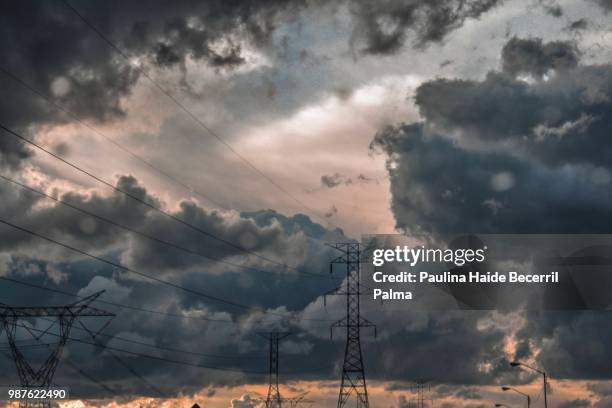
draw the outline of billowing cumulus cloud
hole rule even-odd
[[[238,399],[233,399],[231,402],[231,408],[254,408],[259,405],[254,401],[252,400],[250,394],[246,394],[244,395]]]
[[[2,187],[12,192],[15,202],[8,201],[9,207],[2,210],[2,218],[12,220],[12,222],[46,235],[52,236],[68,244],[78,244],[82,250],[94,249],[103,250],[114,247],[125,234],[125,231],[89,215],[82,213],[2,180]],[[143,224],[151,209],[124,195],[117,192],[109,196],[103,196],[96,192],[88,194],[71,191],[61,193],[50,191],[51,195],[58,195],[58,199],[62,200],[73,206],[123,225],[132,226]],[[53,260],[57,247],[23,233],[4,227],[4,237],[9,239],[3,239],[3,249],[16,255],[23,250],[27,255],[29,246],[50,248],[50,251],[38,259]],[[156,205],[160,205],[159,201],[150,195],[133,177],[125,176],[117,179],[117,188],[133,196]],[[68,255],[68,251],[60,252],[58,259]],[[38,209],[33,206],[39,204]]]
[[[606,221],[612,208],[609,194],[611,150],[607,130],[612,120],[611,65],[577,65],[576,54],[567,53],[573,48],[557,43],[544,43],[536,39],[524,41],[513,38],[504,46],[503,65],[507,72],[491,72],[481,81],[438,79],[422,84],[415,99],[423,118],[422,122],[396,125],[380,131],[374,140],[373,147],[381,148],[389,157],[388,168],[392,183],[393,207],[398,226],[406,230],[473,232],[610,232],[612,225]],[[527,82],[515,77],[523,72],[538,76],[548,71],[552,75],[549,79]]]
[[[437,234],[443,232],[538,233],[609,233],[612,229],[609,219],[612,212],[610,190],[611,175],[609,142],[606,129],[612,123],[610,65],[590,65],[580,62],[572,44],[550,43],[536,39],[523,40],[512,37],[503,49],[501,71],[491,71],[481,80],[437,79],[425,83],[417,90],[415,100],[421,114],[421,120],[383,128],[374,139],[371,147],[387,154],[387,166],[391,182],[392,208],[399,228],[405,231]],[[603,313],[554,313],[535,316],[526,312],[523,327],[513,335],[513,359],[535,359],[553,378],[590,379],[608,379],[611,373],[602,361],[607,361],[607,336]],[[567,402],[566,406],[607,406],[606,397],[602,396],[598,405],[589,400],[580,398]],[[492,368],[493,375],[503,379],[505,362]]]
[[[574,68],[578,63],[578,53],[574,45],[567,42],[559,41],[545,43],[539,38],[522,39],[514,37],[505,45],[502,51],[503,70],[513,76],[521,75],[532,75],[536,77],[541,77],[550,71],[560,71]]]

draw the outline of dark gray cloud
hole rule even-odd
[[[105,299],[144,308],[231,321],[236,324],[148,315],[110,307],[120,315],[105,332],[112,337],[99,337],[102,344],[185,361],[186,355],[127,343],[122,339],[186,350],[201,350],[204,343],[206,353],[243,356],[234,361],[189,355],[189,362],[245,370],[265,371],[267,347],[254,333],[279,318],[233,308],[145,281],[91,260],[49,256],[51,245],[38,246],[18,233],[12,238],[3,226],[4,254],[27,250],[28,257],[13,260],[7,272],[8,276],[39,284],[50,267],[46,259],[51,258],[64,275],[61,283],[49,278],[45,286],[84,294],[94,290],[107,289]],[[13,193],[15,205],[25,205],[21,210],[28,213],[28,226],[81,248],[89,248],[107,258],[131,257],[128,263],[147,273],[165,273],[165,278],[186,287],[280,313],[299,312],[333,286],[333,279],[301,278],[289,270],[282,274],[249,272],[227,267],[210,272],[213,265],[200,259],[178,260],[172,249],[159,246],[136,252],[134,246],[145,246],[150,244],[71,212],[47,205],[32,210],[32,205],[41,201]],[[440,314],[410,320],[427,322],[409,327],[395,313],[404,313],[401,308],[377,319],[386,329],[382,357],[373,362],[369,371],[372,379],[385,378],[391,374],[399,380],[408,381],[420,373],[426,357],[443,349],[462,348],[461,364],[453,362],[453,352],[443,355],[458,369],[441,372],[438,365],[433,365],[428,375],[456,383],[488,381],[476,368],[479,362],[498,358],[503,332],[499,330],[481,331],[477,323],[484,315]],[[278,257],[292,250],[284,245],[302,248],[303,254],[285,260],[303,270],[313,273],[326,272],[335,252],[322,244],[326,241],[346,240],[338,230],[330,231],[301,215],[287,217],[270,210],[224,217],[219,213],[206,211],[192,203],[185,203],[174,213],[200,226],[212,229],[223,238],[240,240],[241,232],[252,233],[257,250]],[[179,238],[179,243],[236,260],[238,254],[189,234],[184,237],[177,232],[182,226],[171,224],[119,195],[100,196],[69,193],[62,196],[65,200],[172,241]],[[327,341],[328,326],[326,322],[312,321],[296,334],[292,344],[282,352],[286,379],[320,379],[335,378],[331,367],[343,355],[336,350],[339,343]],[[242,374],[173,367],[163,363],[135,357],[123,356],[128,364],[168,393],[192,392],[204,385],[218,386],[239,385],[265,379]],[[84,370],[123,394],[156,395],[145,383],[137,380],[107,352],[84,345],[70,344],[69,355]],[[22,287],[1,285],[2,300],[10,304],[63,304],[73,299],[45,293],[43,303],[35,290],[24,292]],[[58,383],[67,384],[79,395],[98,396],[104,393],[70,370],[69,365],[63,363],[56,377]],[[120,187],[144,199],[155,200],[133,177],[121,177],[118,182]],[[397,354],[405,348],[407,335],[423,353],[415,353],[402,365],[395,364]],[[339,297],[336,308],[324,312],[320,302],[313,317],[334,318],[344,310]],[[368,314],[374,315],[379,306],[365,302],[364,307]],[[300,233],[311,238],[297,245],[290,242]],[[299,373],[309,367],[329,367],[310,373]],[[13,372],[9,360],[0,363],[6,372]],[[83,337],[86,333],[75,329],[71,335],[75,338]],[[252,264],[254,260],[244,256],[239,261]],[[467,374],[463,366],[466,362],[473,370]]]
[[[546,43],[537,39],[521,40],[512,38],[504,49],[504,72],[493,71],[481,80],[436,79],[425,83],[417,90],[415,100],[421,114],[421,121],[400,124],[382,129],[375,137],[371,147],[382,150],[388,157],[387,166],[391,182],[392,206],[398,228],[405,231],[437,234],[443,232],[536,233],[608,233],[612,232],[611,155],[607,128],[612,124],[612,87],[609,79],[612,65],[582,65],[570,44]],[[605,313],[550,313],[525,313],[525,326],[515,335],[517,359],[534,358],[553,378],[588,379],[608,379],[612,373],[603,362],[609,360],[607,345],[610,334],[604,327]],[[490,380],[504,378],[510,382],[519,381],[507,376],[507,362],[497,361]],[[516,77],[528,73],[535,77],[527,82]],[[590,406],[578,399],[566,406]],[[493,351],[498,342],[480,346]]]
[[[100,44],[100,40],[91,35],[91,31],[79,21],[69,14],[61,2],[39,2],[22,3],[3,3],[1,7],[0,50],[1,65],[40,91],[52,96],[59,102],[84,119],[105,120],[123,114],[119,99],[128,94],[137,77],[133,69],[117,58],[109,48]],[[4,73],[0,73],[0,120],[5,126],[22,132],[37,124],[62,122],[66,119],[46,103],[17,84]],[[13,168],[19,165],[19,160],[29,155],[27,150],[3,132],[0,143],[1,163],[8,164]],[[39,27],[35,31],[29,27]]]
[[[574,66],[542,42],[538,63],[555,73],[550,79],[526,83],[514,77],[518,72],[492,73],[482,81],[437,80],[420,87],[417,99],[424,122],[392,127],[378,134],[375,145],[389,154],[394,212],[402,229],[415,226],[432,231],[453,227],[465,233],[467,225],[480,232],[507,230],[598,231],[609,229],[608,148],[605,142],[609,125],[610,67]],[[78,206],[200,252],[273,272],[250,272],[187,255],[130,234],[10,188],[0,186],[4,214],[31,228],[153,274],[159,274],[186,287],[282,313],[304,309],[337,283],[334,278],[301,280],[295,272],[265,262],[197,234],[120,195],[65,193],[62,197]],[[241,357],[234,361],[145,349],[148,353],[212,365],[266,371],[266,343],[255,337],[258,315],[158,286],[92,261],[53,252],[53,248],[1,226],[2,261],[8,259],[8,268],[1,273],[73,292],[107,288],[110,297],[134,306],[237,322],[233,324],[145,315],[123,310],[106,333],[162,346]],[[217,67],[234,67],[242,62],[242,41],[265,48],[277,23],[304,6],[299,2],[184,2],[151,2],[148,7],[128,2],[79,4],[84,13],[131,54],[162,67],[177,67],[190,57]],[[43,2],[3,13],[1,56],[7,65],[42,90],[47,90],[82,118],[106,122],[122,116],[121,98],[129,94],[139,74],[115,55],[59,3]],[[366,312],[386,329],[377,351],[381,357],[368,361],[368,375],[375,379],[411,380],[424,375],[454,384],[494,382],[508,370],[503,354],[504,329],[482,330],[478,323],[487,313],[416,315],[407,318],[404,309],[376,314],[370,304]],[[347,240],[342,231],[328,229],[299,214],[289,218],[272,210],[238,214],[209,211],[193,201],[183,201],[172,213],[229,241],[313,273],[326,273],[334,253],[315,240]],[[357,27],[366,28],[354,44],[367,53],[386,54],[399,50],[413,35],[417,46],[443,40],[450,31],[498,4],[494,1],[415,2],[356,3],[351,5]],[[193,391],[206,384],[225,386],[262,380],[266,377],[184,368],[128,356],[131,365],[170,394]],[[1,120],[26,132],[34,125],[59,123],[65,120],[9,81],[2,78]],[[123,393],[153,393],[105,352],[71,343],[69,356],[88,372]],[[320,325],[317,335],[310,325],[286,351],[285,367],[330,367],[343,357],[334,343],[327,341],[328,322],[311,322]],[[17,290],[5,284],[0,286],[3,301],[18,304],[65,304],[66,297]],[[62,364],[56,382],[70,384],[79,394],[100,395],[100,391]],[[120,177],[120,188],[145,199],[164,205],[133,177]],[[16,168],[28,151],[8,142],[1,147],[4,163]],[[552,323],[541,329],[538,339],[549,337],[564,347],[576,344],[568,332],[554,338]],[[331,368],[312,373],[287,372],[285,378],[337,379]],[[528,342],[519,342],[518,357],[534,354]],[[0,373],[14,373],[10,360],[1,361]],[[538,72],[532,60],[521,60],[521,68]],[[104,337],[103,342],[127,348],[136,347]],[[491,362],[493,369],[484,375],[479,368],[483,362]],[[336,318],[333,312],[318,311],[317,318]],[[451,141],[455,135],[466,136],[466,144]],[[587,357],[609,360],[604,353],[592,353]],[[568,372],[562,364],[554,370],[561,377]],[[593,375],[585,363],[578,373]],[[371,182],[366,176],[358,175],[352,181]],[[591,152],[582,141],[587,136],[592,143]],[[62,273],[62,285],[52,275]],[[477,397],[466,389],[461,396]],[[23,29],[34,25],[45,30]]]
[[[84,250],[95,248],[103,251],[119,243],[125,235],[125,231],[90,216],[61,205],[2,180],[2,188],[11,193],[8,197],[14,197],[14,200],[7,200],[8,207],[2,208],[2,217],[16,224],[53,237],[72,245],[76,244]],[[127,226],[134,227],[145,223],[151,209],[118,192],[103,197],[97,193],[89,194],[69,192],[62,194],[57,194],[58,198],[86,211]],[[5,232],[1,248],[14,254],[19,253],[22,248],[27,254],[31,244],[35,247],[42,245],[48,248],[57,248],[29,235],[3,227]],[[122,176],[117,179],[117,187],[132,195],[155,205],[160,205],[159,201],[153,197],[131,176]],[[40,204],[39,209],[33,206]],[[67,255],[63,251],[62,258]],[[51,250],[49,254],[56,252]]]
[[[200,350],[203,341],[209,354],[234,355],[234,360],[188,355],[192,363],[233,368],[238,372],[210,371],[192,368],[181,369],[151,360],[124,356],[127,363],[170,395],[198,390],[203,384],[236,385],[263,379],[239,373],[243,370],[265,371],[266,344],[257,337],[258,321],[263,318],[278,321],[280,317],[266,316],[257,311],[270,309],[282,314],[300,310],[330,288],[330,280],[298,275],[294,270],[269,263],[247,255],[236,249],[199,235],[118,193],[106,195],[69,192],[59,197],[78,207],[218,259],[230,259],[235,263],[259,267],[264,272],[217,264],[138,237],[98,220],[32,195],[3,182],[0,186],[5,201],[1,217],[61,241],[111,260],[123,259],[127,265],[150,275],[164,274],[164,278],[184,287],[252,306],[252,311],[233,307],[188,293],[158,285],[82,256],[78,256],[5,226],[0,227],[2,241],[0,270],[2,275],[64,291],[86,294],[103,289],[108,290],[103,299],[139,307],[195,316],[195,320],[143,314],[106,305],[97,305],[118,313],[120,317],[105,331],[111,337],[100,337],[99,341],[110,346],[185,361],[186,355],[132,344],[121,339],[131,339],[141,343],[188,350]],[[271,210],[240,214],[205,210],[193,202],[183,202],[173,214],[228,241],[286,263],[308,273],[317,274],[327,270],[331,250],[318,239],[347,240],[340,230],[331,231],[313,222],[305,215],[286,217]],[[70,346],[69,357],[80,362],[80,367],[122,394],[156,395],[154,391],[118,364],[108,352],[75,343]],[[0,287],[0,298],[9,305],[64,304],[75,299],[4,282]],[[80,395],[97,396],[102,392],[63,364],[55,380],[67,384]],[[117,180],[118,188],[161,207],[165,205],[152,195],[134,177],[124,176]],[[308,336],[299,335],[284,352],[292,366],[305,367],[304,352],[312,347]],[[15,373],[8,359],[0,362],[2,372]],[[331,345],[317,344],[317,351],[329,355]],[[87,334],[75,328],[72,338],[84,338]],[[314,361],[305,365],[325,366],[329,361]],[[55,341],[55,337],[47,336],[44,341]],[[17,380],[8,375],[9,383]],[[198,316],[214,320],[198,320]]]
[[[438,135],[425,135],[424,124],[413,124],[388,129],[379,133],[375,142],[395,157],[389,171],[392,183],[392,206],[398,227],[408,230],[430,232],[487,232],[491,233],[578,232],[610,232],[612,225],[607,220],[612,209],[607,204],[612,197],[608,191],[582,174],[580,170],[561,166],[552,168],[501,152],[487,153],[465,149]],[[571,213],[572,217],[564,216]]]
[[[557,378],[601,380],[610,378],[612,370],[602,362],[609,357],[610,350],[605,346],[612,336],[612,332],[606,328],[606,314],[599,312],[571,312],[561,313],[549,312],[544,314],[528,316],[527,325],[518,333],[519,337],[529,338],[541,347],[538,357],[539,364],[546,368],[550,375]]]
[[[242,54],[241,41],[261,48],[269,45],[274,31],[282,19],[290,19],[308,4],[304,1],[255,1],[231,2],[216,1],[198,4],[190,1],[181,2],[170,5],[162,1],[151,4],[148,11],[137,5],[123,5],[116,7],[104,6],[104,9],[123,10],[122,15],[113,16],[119,20],[123,20],[124,28],[117,24],[115,29],[119,37],[123,39],[125,46],[140,53],[150,56],[155,63],[165,67],[184,64],[187,58],[203,61],[215,67],[234,67],[245,62]]]
[[[352,184],[352,179],[339,173],[335,173],[331,175],[322,175],[320,179],[322,186],[329,188],[333,188],[343,184]]]
[[[337,172],[330,175],[322,175],[320,179],[322,186],[326,188],[332,188],[337,187],[343,185],[350,185],[354,183],[360,184],[375,183],[379,182],[376,179],[369,177],[364,174],[359,174],[355,177],[344,175]]]
[[[122,261],[127,265],[143,271],[164,273],[193,268],[219,272],[228,271],[233,273],[245,271],[230,265],[219,265],[213,261],[231,259],[233,264],[258,267],[274,272],[294,273],[282,265],[302,261],[307,253],[308,241],[320,239],[340,239],[344,236],[341,230],[329,231],[314,223],[305,215],[286,217],[273,211],[240,214],[206,209],[192,201],[181,201],[176,211],[166,210],[170,215],[208,233],[202,234],[117,191],[103,196],[96,192],[89,194],[73,192],[58,194],[58,198],[77,208],[150,236],[159,238],[192,252],[181,251],[140,235],[132,233],[95,217],[77,211],[2,180],[0,186],[6,199],[0,217],[84,250],[93,250],[100,254],[118,249]],[[3,237],[0,249],[13,255],[27,256],[44,261],[55,261],[73,259],[74,254],[63,250],[58,253],[57,247],[37,238],[3,226]],[[149,192],[133,176],[120,176],[116,188],[162,209],[166,205]],[[256,257],[254,252],[277,263]],[[37,248],[47,248],[41,254]]]
[[[399,228],[429,231],[485,232],[611,232],[612,225],[607,221],[612,210],[610,206],[610,166],[612,155],[606,130],[612,122],[612,86],[609,65],[587,66],[567,63],[549,79],[530,83],[519,80],[505,73],[491,72],[481,81],[438,79],[423,84],[417,91],[415,100],[423,118],[423,122],[394,126],[381,131],[374,140],[373,147],[380,147],[389,157],[393,209]],[[537,68],[528,68],[532,72],[543,72],[542,67],[555,67],[556,56],[552,52],[547,60],[537,59]],[[551,45],[537,40],[527,40],[538,49],[547,49]],[[512,38],[504,49],[515,49],[522,41]],[[525,63],[512,66],[515,74],[525,69]]]
[[[62,104],[81,117],[102,120],[121,114],[120,98],[128,94],[138,75],[108,47],[103,45],[97,37],[61,3],[42,2],[18,3],[5,3],[2,7],[2,33],[0,37],[3,66],[39,90],[53,96]],[[2,73],[3,93],[3,121],[11,120],[9,124],[20,128],[31,124],[53,119],[60,121],[64,119],[44,103],[12,82]],[[41,30],[28,30],[35,25]]]
[[[591,0],[593,1],[599,5],[607,12],[611,10],[612,10],[612,1],[610,0]]]
[[[568,23],[568,24],[565,29],[572,32],[576,32],[586,30],[589,26],[589,21],[585,18],[581,18]]]
[[[260,252],[267,250],[274,254],[281,254],[290,251],[285,241],[286,237],[279,224],[262,227],[258,226],[254,220],[215,211],[207,211],[195,203],[185,201],[180,204],[180,209],[172,215],[204,231],[220,239],[203,236],[197,232],[182,227],[178,228],[175,221],[161,214],[151,214],[144,228],[147,234],[158,237],[164,236],[166,240],[215,259],[244,255],[246,253],[219,240],[229,242],[247,251]],[[131,239],[129,250],[123,258],[126,263],[150,270],[163,270],[169,268],[186,268],[193,265],[202,264],[203,260],[197,257],[174,251],[159,251],[160,244],[143,238]]]
[[[502,2],[498,0],[444,0],[426,1],[422,0],[406,1],[387,0],[378,2],[372,2],[364,0],[355,0],[351,5],[352,12],[356,20],[353,41],[359,52],[370,54],[391,54],[400,50],[409,39],[411,32],[414,36],[414,44],[419,47],[444,40],[450,32],[462,26],[466,20],[477,18]]]
[[[546,13],[554,17],[559,18],[563,16],[564,12],[563,8],[554,0],[538,0],[539,5],[543,8]]]
[[[433,379],[437,382],[451,384],[487,384],[494,380],[501,372],[506,371],[507,362],[499,357],[503,355],[502,347],[505,333],[501,330],[478,331],[478,321],[486,317],[486,313],[442,313],[430,314],[426,326],[419,330],[399,329],[385,340],[385,345],[379,353],[378,361],[369,371],[378,378],[391,378],[395,380],[413,381],[417,378]],[[386,331],[395,326],[390,319],[383,320],[377,317],[377,321]],[[484,374],[479,367],[484,363],[491,363],[492,369]],[[408,354],[403,351],[408,343],[413,350],[420,352]],[[397,354],[402,354],[402,364],[397,364]],[[462,353],[455,352],[462,349]]]
[[[308,7],[327,7],[326,1],[283,0],[275,1],[217,1],[202,3],[185,0],[170,3],[162,0],[147,3],[146,7],[136,3],[116,1],[104,2],[80,2],[75,5],[79,11],[128,55],[145,67],[178,67],[184,71],[186,59],[193,59],[217,68],[233,68],[244,63],[243,47],[250,46],[264,50],[272,46],[273,33],[280,25],[299,19],[299,12]],[[26,3],[2,3],[0,16],[0,55],[1,65],[38,90],[46,94],[84,120],[106,121],[125,115],[121,100],[129,95],[141,72],[122,58],[61,2],[33,1]],[[418,1],[407,4],[393,1],[378,3],[352,1],[347,3],[353,12],[357,32],[365,32],[366,52],[387,53],[397,50],[404,42],[407,31],[414,30],[418,45],[442,40],[447,33],[460,26],[467,18],[476,18],[496,4],[497,0],[479,0],[471,1],[446,0],[433,2]],[[13,81],[6,74],[0,73],[0,122],[21,132],[36,130],[33,126],[66,122],[67,118]],[[0,141],[0,165],[16,168],[31,152],[4,135]],[[335,13],[339,7],[329,6]]]
[[[541,77],[551,71],[556,71],[567,70],[574,67],[578,64],[579,56],[576,46],[568,42],[558,41],[544,43],[540,38],[533,38],[523,39],[514,37],[502,48],[502,63],[504,72],[514,76],[521,75],[532,75],[536,77]]]
[[[607,142],[606,129],[610,120],[610,109],[609,96],[612,89],[612,83],[609,78],[612,67],[608,65],[579,66],[572,70],[558,74],[546,81],[530,84],[497,72],[490,72],[483,81],[471,81],[439,79],[424,84],[417,91],[416,101],[427,123],[446,133],[460,132],[465,140],[500,143],[517,148],[524,158],[532,156],[546,163],[577,163],[607,166],[611,152]],[[588,146],[583,143],[585,139],[589,140]]]
[[[101,39],[62,2],[33,1],[26,3],[3,3],[0,12],[0,65],[37,90],[47,95],[82,119],[103,122],[121,117],[125,114],[121,99],[129,95],[141,73]],[[266,47],[277,24],[277,18],[288,16],[302,6],[302,1],[274,2],[257,1],[241,2],[216,2],[198,3],[186,0],[178,2],[155,1],[142,8],[141,4],[121,2],[79,2],[76,8],[129,56],[140,60],[140,64],[167,67],[184,64],[187,58],[198,60],[217,68],[238,66],[244,61],[241,48],[243,43],[259,47]],[[15,82],[4,73],[0,73],[0,123],[21,132],[35,130],[32,126],[67,122],[68,118]],[[8,136],[2,135],[0,142],[0,164],[14,168],[31,153]]]

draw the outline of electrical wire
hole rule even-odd
[[[289,197],[300,206],[319,218],[325,222],[329,222],[329,220],[322,216],[305,204],[256,166],[244,156],[237,151],[233,146],[217,133],[214,131],[156,81],[143,69],[139,67],[134,67],[130,62],[130,57],[117,46],[69,2],[65,0],[59,0],[79,18],[109,46],[130,64],[138,73],[142,75],[148,80],[163,94],[168,98],[182,111],[222,144],[246,165],[279,190]]]
[[[170,181],[177,184],[186,190],[197,195],[216,206],[225,209],[230,209],[225,206],[205,195],[190,185],[180,180],[176,177],[165,171],[123,145],[114,139],[106,135],[95,127],[88,124],[71,111],[55,101],[50,97],[26,82],[4,67],[0,65],[0,71],[10,78],[54,107],[69,116],[78,123],[96,134],[142,163],[146,166],[154,170]]]
[[[164,312],[156,310],[138,307],[104,300],[98,298],[93,301],[96,302],[124,309],[143,313],[147,313],[160,316],[165,316],[179,319],[198,320],[210,322],[229,324],[238,325],[238,323],[232,320],[218,319],[201,316],[195,316],[172,313]],[[0,276],[0,280],[2,280],[36,289],[47,291],[79,299],[84,299],[85,297],[74,293],[35,284],[4,276]],[[311,326],[327,326],[328,322],[312,322]]]
[[[23,136],[0,123],[0,129],[2,129],[7,133],[36,148],[42,151],[65,164],[106,186],[159,213],[166,217],[208,237],[220,242],[246,254],[255,256],[260,259],[277,265],[286,268],[294,270],[298,269],[250,250],[216,235],[192,224],[164,210],[148,201],[118,187],[71,162],[45,148],[33,141]]]
[[[98,299],[93,300],[99,303],[117,307],[122,309],[126,309],[134,311],[182,319],[187,319],[200,320],[212,322],[232,324],[236,324],[236,322],[229,320],[209,318],[204,316],[193,316],[163,312],[151,309],[142,308]],[[85,297],[74,293],[26,282],[4,276],[0,276],[0,280],[2,280],[30,287],[55,293],[80,299],[84,299]]]
[[[258,308],[229,300],[197,290],[182,286],[172,282],[144,273],[90,253],[54,239],[17,225],[0,218],[0,223],[11,227],[17,230],[47,241],[98,261],[107,264],[116,268],[145,278],[158,283],[195,295],[220,303],[240,309],[249,311],[262,312]],[[265,314],[284,318],[290,320],[329,321],[329,319],[299,318],[297,320],[294,316],[290,316],[286,314],[269,311],[263,313]]]
[[[190,351],[176,348],[161,346],[140,341],[126,338],[120,336],[103,333],[99,333],[94,336],[96,337],[100,336],[112,340],[116,340],[128,343],[164,351],[209,358],[233,360],[261,360],[261,357],[252,357],[240,355],[223,355]],[[71,330],[76,330],[85,331],[91,335],[91,331],[86,328],[82,328],[75,325]],[[41,320],[50,322],[54,322],[54,320],[42,317],[38,318]],[[20,347],[31,347],[38,344],[32,345],[23,345]]]
[[[160,388],[150,382],[129,365],[126,363],[111,350],[107,350],[109,354],[113,357],[113,359],[127,370],[134,376],[138,378],[151,389],[163,398],[166,398],[167,396]],[[78,322],[84,330],[88,332],[97,346],[103,346],[96,338],[96,334],[91,331],[79,320]]]
[[[74,210],[105,222],[118,228],[122,229],[150,240],[177,250],[209,260],[214,262],[226,264],[235,267],[260,273],[264,273],[282,275],[286,276],[283,272],[263,270],[244,265],[239,264],[219,258],[214,258],[199,251],[195,251],[162,239],[122,224],[72,204],[64,200],[52,196],[42,191],[36,189],[4,175],[0,174],[0,178],[33,193],[56,202]],[[308,272],[297,270],[300,275],[322,278],[328,278],[327,275]]]
[[[145,358],[162,362],[205,369],[224,371],[236,372],[259,375],[268,374],[263,372],[258,371],[244,370],[236,368],[221,367],[190,362],[171,359],[163,357],[127,350],[124,349],[97,343],[93,343],[82,339],[70,337],[66,337],[70,342],[89,345],[102,349],[114,351],[137,357]],[[15,326],[29,329],[36,332],[42,332],[42,330],[32,328],[19,324],[15,324]],[[49,332],[48,335],[56,337],[62,337],[61,335]]]

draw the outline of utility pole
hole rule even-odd
[[[345,407],[351,394],[355,392],[358,408],[369,408],[369,403],[360,338],[360,328],[365,327],[374,327],[376,333],[375,325],[360,315],[360,295],[362,295],[360,284],[360,264],[362,263],[360,247],[360,243],[337,243],[330,246],[343,254],[330,263],[330,272],[333,271],[333,264],[346,264],[346,280],[344,285],[327,294],[341,295],[346,296],[346,316],[332,325],[330,329],[333,336],[333,328],[345,327],[347,335],[341,383],[337,408]]]
[[[283,400],[280,393],[279,382],[279,342],[291,334],[288,332],[273,331],[265,334],[266,335],[260,334],[269,340],[269,385],[267,397],[265,403],[265,408],[282,408]]]
[[[14,359],[20,381],[23,388],[49,388],[73,324],[79,317],[114,317],[114,314],[89,306],[94,301],[105,291],[101,291],[67,306],[51,307],[11,307],[5,304],[0,305],[0,318],[6,333],[13,359]],[[37,339],[41,337],[33,334],[27,326],[17,324],[18,320],[23,319],[41,317],[55,317],[59,323],[59,342],[51,350],[50,354],[42,365],[36,371],[28,362],[16,343],[17,328],[21,327],[28,331]],[[50,408],[52,402],[48,400],[42,401],[25,400],[19,402],[19,408]]]
[[[509,364],[513,367],[524,367],[540,374],[543,376],[543,387],[544,403],[544,407],[546,408],[548,407],[547,402],[547,392],[548,388],[547,381],[547,375],[545,371],[531,366],[526,364],[519,361],[514,361]]]

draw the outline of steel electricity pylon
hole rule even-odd
[[[88,306],[104,292],[101,291],[69,305],[65,306],[39,307],[12,307],[4,304],[0,304],[0,316],[8,341],[22,387],[27,388],[46,388],[51,386],[52,380],[73,324],[79,317],[114,317],[114,314]],[[29,326],[22,324],[18,324],[18,320],[35,318],[50,317],[58,319],[55,323],[59,323],[59,340],[55,346],[51,348],[51,352],[45,361],[38,369],[34,369],[21,352],[16,341],[17,327],[29,331]],[[51,401],[37,401],[25,400],[20,402],[19,408],[41,407],[46,408],[51,408]],[[37,340],[42,336],[35,336],[30,332]],[[48,332],[51,327],[42,333]]]
[[[288,332],[273,331],[268,333],[260,335],[268,339],[269,341],[269,386],[267,396],[265,403],[265,408],[281,408],[282,406],[283,400],[280,393],[279,382],[279,342],[291,334]]]
[[[376,335],[376,326],[360,315],[360,297],[363,293],[360,284],[360,265],[363,261],[359,243],[337,243],[331,246],[343,254],[332,261],[329,269],[333,271],[333,264],[346,264],[346,280],[342,286],[328,293],[330,294],[346,296],[346,316],[331,326],[331,335],[334,328],[345,327],[347,334],[341,384],[337,408],[345,407],[351,395],[355,394],[358,408],[369,408],[369,402],[360,337],[361,327],[373,327]]]
[[[428,398],[427,394],[431,392],[431,386],[427,381],[423,380],[417,380],[411,390],[416,394],[416,398],[413,400],[415,408],[427,408],[428,406],[433,407],[433,398]],[[412,401],[408,406],[413,406]]]

